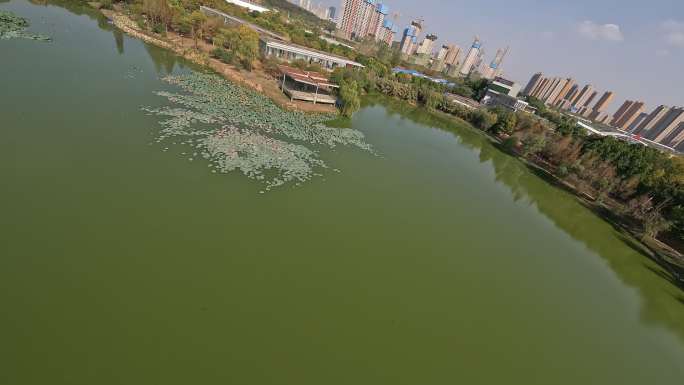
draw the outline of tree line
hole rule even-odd
[[[392,73],[393,62],[375,57],[367,60],[370,64],[363,70],[337,69],[333,76],[342,86],[342,90],[349,89],[341,97],[343,104],[352,103],[341,111],[349,116],[359,104],[357,100],[361,92],[380,93],[434,111],[442,112],[459,118],[499,139],[504,149],[543,168],[580,194],[609,209],[642,234],[643,238],[655,238],[666,233],[669,240],[681,245],[684,240],[684,159],[640,144],[634,144],[610,137],[588,136],[572,117],[567,117],[534,101],[529,101],[539,109],[537,115],[500,108],[467,109],[448,96],[449,92],[474,98],[487,87],[487,81],[480,79],[465,79],[451,87],[417,77]],[[454,91],[468,88],[467,93]]]

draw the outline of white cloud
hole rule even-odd
[[[665,57],[670,55],[670,51],[665,49],[659,49],[656,51],[656,55],[660,57]]]
[[[665,32],[664,38],[666,43],[670,45],[675,47],[684,48],[684,22],[680,22],[675,20],[668,20],[662,23],[662,28]]]
[[[587,20],[579,24],[578,29],[579,34],[584,37],[593,40],[618,41],[623,41],[624,37],[619,26],[615,24],[598,24],[592,21]]]

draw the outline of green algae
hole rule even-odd
[[[10,12],[0,10],[0,40],[6,40],[16,38],[20,38],[43,41],[51,41],[49,37],[41,35],[33,34],[26,32],[29,26],[29,24],[27,20],[21,17],[17,16]]]
[[[161,128],[156,137],[157,142],[175,141],[193,147],[195,152],[189,160],[193,160],[200,155],[209,161],[216,172],[225,173],[240,170],[246,177],[264,182],[267,190],[290,182],[299,183],[306,181],[316,174],[317,169],[327,168],[318,151],[308,146],[330,148],[338,146],[352,146],[372,153],[372,147],[364,141],[364,136],[360,131],[348,128],[330,127],[323,124],[335,116],[320,114],[309,114],[283,110],[266,97],[254,91],[235,85],[216,75],[197,73],[187,75],[164,77],[164,81],[179,87],[183,92],[160,91],[156,94],[165,98],[173,105],[157,108],[143,107],[145,111],[166,118],[160,121]]]

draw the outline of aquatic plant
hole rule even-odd
[[[28,21],[25,19],[15,15],[10,12],[0,10],[0,40],[6,39],[19,38],[46,41],[52,40],[46,36],[33,34],[25,32],[29,25]]]
[[[319,152],[308,148],[307,145],[334,147],[341,145],[348,145],[372,152],[372,147],[364,141],[364,135],[359,131],[347,128],[326,127],[323,123],[334,115],[310,114],[283,110],[266,97],[256,92],[231,83],[217,75],[197,73],[187,75],[163,77],[165,82],[178,86],[183,92],[160,91],[156,94],[165,98],[173,105],[157,108],[143,107],[146,112],[167,118],[160,121],[161,129],[156,138],[158,142],[174,140],[193,147],[205,158],[211,162],[216,172],[224,173],[239,170],[249,178],[264,181],[267,190],[290,182],[300,183],[310,179],[318,168],[326,168],[325,162],[319,158]]]
[[[266,182],[268,189],[293,181],[302,182],[308,180],[313,173],[313,166],[325,167],[324,161],[316,158],[316,153],[301,145],[290,143],[264,136],[252,131],[235,127],[226,126],[214,134],[204,139],[200,142],[205,146],[210,158],[215,160],[219,172],[228,172],[239,169],[247,176],[254,179],[265,180],[267,170],[275,170],[275,174],[270,177]]]

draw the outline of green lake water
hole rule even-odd
[[[684,294],[663,277],[659,269],[610,226],[565,193],[531,173],[523,164],[495,149],[481,134],[396,105],[370,104],[355,115],[352,124],[378,152],[378,157],[353,147],[319,148],[322,160],[342,172],[327,171],[298,187],[288,185],[260,195],[262,185],[239,174],[213,175],[204,160],[189,162],[182,147],[154,143],[159,117],[146,115],[140,108],[168,103],[153,92],[170,88],[159,76],[193,71],[182,59],[116,32],[92,11],[65,2],[44,6],[16,0],[0,3],[0,7],[30,19],[32,32],[54,37],[51,43],[17,39],[0,42],[0,385],[257,384],[261,385],[424,384],[681,384],[684,380]]]

